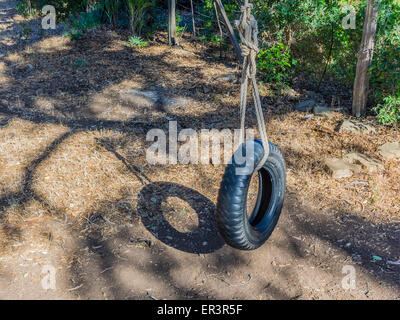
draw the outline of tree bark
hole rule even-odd
[[[365,19],[362,40],[358,57],[355,81],[354,80],[353,99],[352,112],[354,116],[358,117],[365,115],[368,95],[369,85],[368,69],[372,61],[377,25],[377,21],[380,3],[380,0],[367,0],[367,6]]]
[[[176,0],[168,0],[169,18],[169,28],[168,32],[169,36],[169,44],[170,46],[177,45],[176,28],[176,18],[175,14],[176,8]]]

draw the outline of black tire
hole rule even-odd
[[[227,167],[223,178],[219,192],[216,211],[216,220],[218,229],[222,237],[228,245],[241,250],[253,250],[261,246],[269,238],[277,223],[281,212],[285,195],[286,185],[286,167],[284,159],[280,151],[276,145],[269,143],[270,154],[267,160],[263,167],[257,173],[255,169],[263,156],[264,152],[261,140],[253,140],[247,142],[240,147],[244,150],[247,143],[254,143],[254,155],[246,158],[248,162],[253,161],[253,165],[247,173],[239,175],[237,169],[245,166],[239,165],[235,162],[235,155]],[[250,217],[247,216],[247,196],[252,174],[258,174],[259,178],[259,189],[257,203]]]

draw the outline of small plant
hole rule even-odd
[[[24,39],[29,39],[30,35],[32,34],[32,30],[26,22],[20,22],[20,26],[21,26],[23,30],[22,31],[21,38]]]
[[[83,34],[80,30],[72,29],[71,30],[64,33],[63,34],[64,37],[68,37],[72,40],[76,40],[80,39],[83,35]]]
[[[372,109],[373,111],[377,113],[377,118],[379,122],[385,125],[400,124],[400,92],[396,95],[389,95],[383,99],[384,103],[383,104],[379,104]]]
[[[87,65],[86,59],[77,59],[73,64],[73,66],[77,68],[79,67],[83,67]]]
[[[270,48],[263,49],[259,51],[258,58],[258,69],[262,72],[264,80],[268,82],[282,84],[286,83],[288,81],[292,67],[297,63],[296,60],[291,58],[291,55],[287,47],[282,43],[278,43]]]
[[[130,47],[145,47],[149,44],[141,38],[142,37],[134,36],[130,36],[126,44]]]

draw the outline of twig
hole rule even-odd
[[[100,272],[100,274],[101,274],[109,270],[113,269],[113,267],[109,267]]]
[[[249,284],[252,280],[253,279],[251,274],[248,274],[249,279],[245,282],[241,282],[241,283],[234,284],[230,282],[221,276],[220,276],[217,274],[212,274],[208,276],[212,276],[224,282],[230,286],[241,286]]]
[[[151,295],[147,292],[146,293],[146,297],[148,297],[154,300],[159,300],[159,299]]]
[[[219,30],[220,32],[220,58],[222,58],[222,48],[223,34],[220,22],[217,6],[215,1],[214,0],[214,5],[216,16],[217,21]]]
[[[331,42],[330,48],[327,61],[322,75],[318,85],[318,91],[319,89],[321,84],[324,78],[327,71],[328,66],[329,66],[332,53],[333,49],[334,41],[334,24],[332,21]]]
[[[82,287],[84,285],[82,284],[78,286],[70,289],[67,290],[69,291],[73,291],[78,289]]]

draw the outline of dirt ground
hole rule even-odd
[[[266,244],[256,251],[244,252],[230,248],[219,238],[214,222],[215,203],[224,169],[224,165],[150,165],[146,160],[146,133],[153,128],[168,130],[168,120],[177,120],[179,128],[220,129],[238,127],[239,83],[223,80],[227,76],[240,74],[238,66],[228,59],[220,60],[218,51],[185,35],[181,42],[182,48],[168,48],[166,33],[157,33],[147,47],[139,49],[126,46],[127,33],[102,27],[89,31],[83,38],[74,41],[62,36],[62,27],[52,32],[40,30],[40,20],[26,20],[16,14],[13,0],[0,0],[0,299],[400,299],[400,265],[393,263],[400,260],[399,161],[384,161],[385,171],[373,174],[359,173],[348,179],[334,180],[324,170],[322,160],[356,150],[379,158],[377,148],[385,142],[399,141],[398,131],[375,124],[373,118],[364,120],[376,128],[376,134],[362,135],[341,134],[334,130],[341,121],[351,116],[338,111],[332,119],[318,118],[302,120],[303,113],[293,112],[293,104],[306,99],[309,91],[301,75],[294,79],[293,89],[284,90],[279,94],[269,86],[261,86],[269,137],[283,152],[287,165],[287,194],[281,218],[275,231]],[[342,105],[348,103],[349,94],[326,82],[322,93],[326,100],[339,95]],[[128,92],[133,89],[159,93],[156,101],[132,99]],[[355,267],[355,287],[349,289],[342,285],[346,275],[346,266]],[[256,129],[255,116],[249,111],[249,126]],[[183,105],[164,103],[178,96]]]

